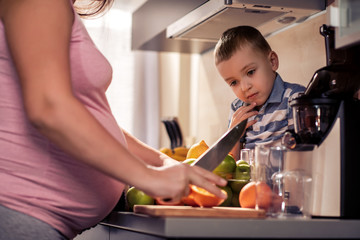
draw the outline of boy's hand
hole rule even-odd
[[[254,102],[249,105],[240,107],[240,108],[235,111],[232,117],[231,122],[229,128],[230,129],[232,128],[242,121],[258,114],[258,111],[255,110],[256,104],[255,102]],[[256,122],[255,118],[254,120],[248,121],[246,127],[247,128],[251,126],[256,123]]]

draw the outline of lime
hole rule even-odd
[[[133,187],[132,187],[127,191],[126,198],[127,202],[130,209],[133,209],[134,205],[154,205],[155,203],[155,199],[146,194],[142,191]]]
[[[243,163],[240,161],[239,160],[235,170],[234,179],[230,179],[228,180],[231,188],[234,192],[239,193],[242,188],[250,181],[250,166],[246,163],[247,162]]]
[[[227,179],[232,178],[233,173],[236,167],[236,162],[233,157],[229,154],[225,157],[225,158],[216,168],[213,172],[214,173],[218,175]]]
[[[231,206],[234,207],[240,207],[239,198],[239,193],[233,193],[231,201]]]
[[[244,164],[248,164],[246,161],[242,160],[238,160],[236,163],[237,165]]]
[[[229,186],[225,186],[223,187],[219,187],[222,189],[226,191],[227,192],[227,196],[228,196],[226,200],[220,205],[219,206],[229,207],[231,206],[232,196],[233,194],[231,188]]]
[[[242,179],[229,179],[229,184],[233,192],[239,193],[244,186],[250,181],[250,179],[246,180]]]
[[[247,164],[240,164],[236,166],[235,172],[234,179],[238,179],[249,180],[250,178],[250,166]]]
[[[190,165],[196,160],[198,159],[195,158],[190,158],[185,160],[181,163],[186,163]]]

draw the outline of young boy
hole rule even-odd
[[[233,91],[237,98],[231,103],[231,114],[229,128],[233,127],[243,120],[248,118],[247,131],[243,137],[230,153],[234,154],[235,159],[239,159],[239,153],[241,148],[249,148],[251,149],[260,144],[274,144],[279,142],[286,130],[293,129],[293,122],[292,111],[288,103],[289,98],[296,93],[303,92],[306,88],[300,85],[284,82],[277,71],[279,64],[278,56],[271,48],[266,40],[258,30],[249,26],[238,26],[225,31],[215,47],[215,64],[220,74]]]

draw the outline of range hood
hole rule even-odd
[[[325,9],[326,5],[325,0],[208,0],[200,6],[171,24],[166,29],[166,37],[171,39],[188,40],[192,40],[208,42],[217,42],[221,35],[226,29],[240,25],[247,25],[255,27],[266,37],[271,35],[293,24],[304,22],[309,17]]]

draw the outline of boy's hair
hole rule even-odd
[[[262,53],[267,54],[271,51],[271,47],[262,35],[256,28],[249,26],[236,26],[238,27],[231,28],[225,31],[216,45],[214,53],[215,55],[215,63],[216,65],[223,61],[230,59],[235,52],[245,46],[249,46],[258,51]]]

